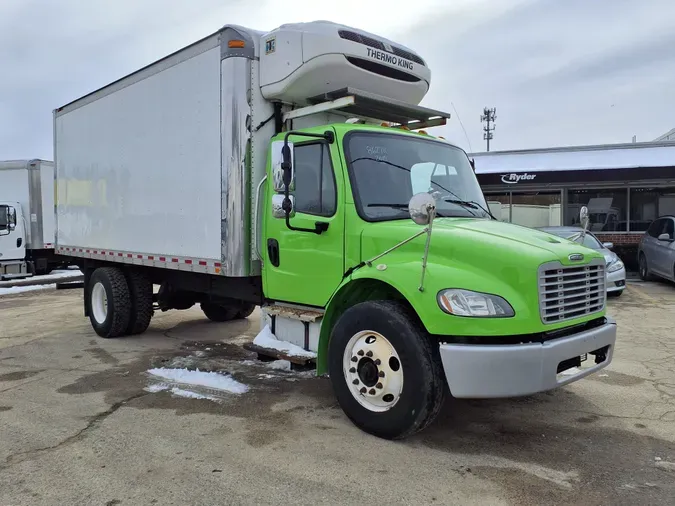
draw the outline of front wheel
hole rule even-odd
[[[354,424],[366,432],[385,439],[402,439],[423,429],[435,419],[443,404],[445,390],[443,370],[437,345],[415,320],[409,309],[401,303],[390,301],[368,301],[353,306],[342,315],[333,329],[329,345],[329,373],[336,397],[343,411]]]
[[[647,260],[645,254],[641,252],[639,259],[639,272],[640,278],[644,281],[648,281],[652,279],[652,277],[648,267]]]

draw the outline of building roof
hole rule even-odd
[[[675,167],[675,142],[644,142],[636,143],[581,146],[472,153],[468,155],[475,160],[476,174],[536,172],[602,170],[656,167]]]
[[[656,142],[675,141],[675,128],[674,128],[662,135],[652,142]]]

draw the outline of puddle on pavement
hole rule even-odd
[[[0,382],[17,381],[32,377],[42,372],[42,370],[31,370],[29,371],[17,371],[9,373],[0,374]]]
[[[117,359],[105,361],[104,357],[114,357],[98,347],[85,350],[113,366],[104,371],[84,375],[71,384],[57,389],[58,393],[74,395],[103,392],[107,403],[114,404],[144,392],[149,387],[158,389],[129,402],[128,406],[141,409],[169,409],[180,415],[199,413],[223,414],[245,418],[266,416],[271,412],[272,407],[287,400],[292,394],[306,395],[328,408],[335,409],[335,402],[328,380],[317,378],[314,371],[281,370],[271,367],[271,363],[258,360],[256,354],[234,344],[217,341],[188,341],[181,343],[179,351],[149,351],[130,363],[120,364]],[[204,387],[175,383],[146,373],[150,368],[184,369],[223,373],[248,386],[250,391],[239,395]],[[176,396],[171,393],[171,386],[216,399],[202,399]],[[161,390],[161,385],[168,385],[168,389]]]

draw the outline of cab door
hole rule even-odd
[[[26,254],[25,233],[20,206],[9,204],[0,204],[0,261],[23,260]]]
[[[295,141],[293,148],[293,166],[295,174],[294,205],[295,214],[290,220],[291,227],[313,230],[319,225],[325,230],[319,234],[288,229],[285,218],[273,218],[271,201],[274,194],[273,177],[268,166],[268,171],[262,251],[264,256],[263,273],[263,285],[266,298],[278,301],[324,307],[342,280],[344,271],[344,185],[341,159],[336,143],[330,144],[325,140],[291,137],[290,141]],[[324,127],[315,133],[326,131]]]

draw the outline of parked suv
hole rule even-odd
[[[675,282],[675,216],[663,216],[652,222],[641,240],[638,251],[639,272],[640,276],[644,281],[656,276]]]

